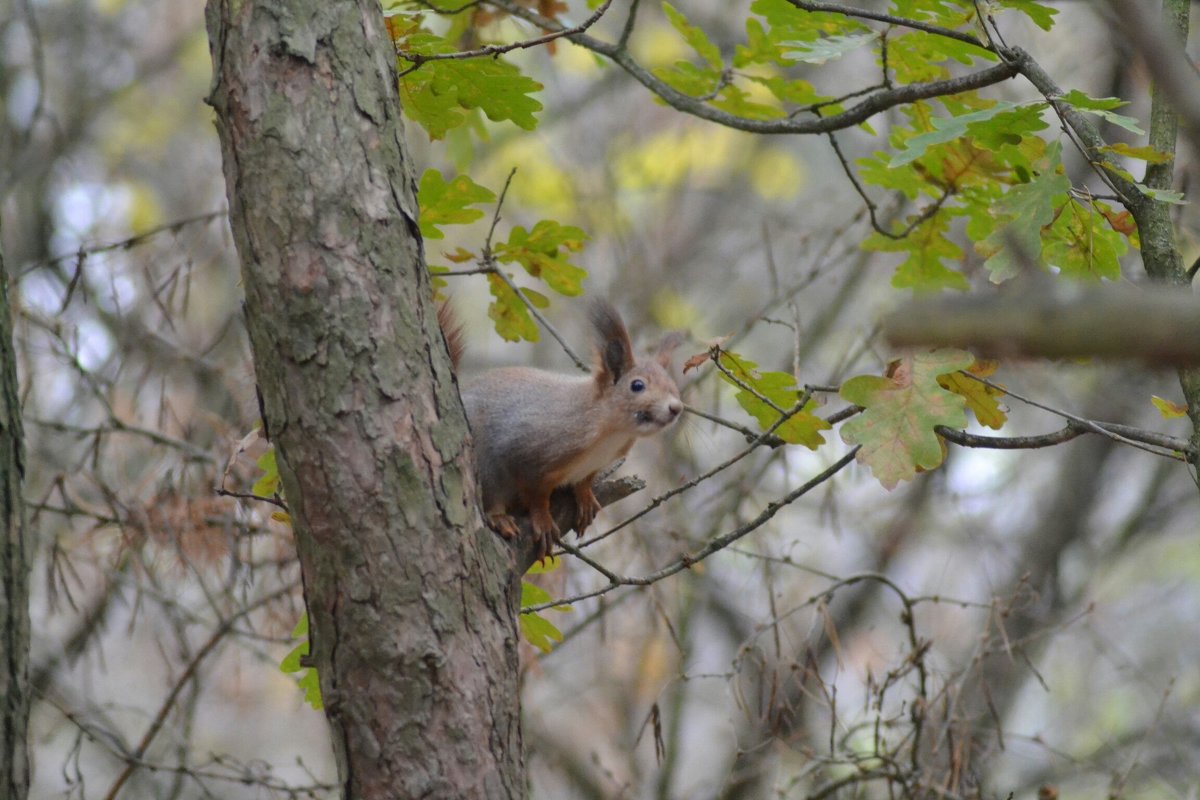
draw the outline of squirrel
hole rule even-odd
[[[462,383],[461,395],[472,436],[484,515],[489,527],[511,541],[520,531],[512,515],[528,511],[539,558],[544,558],[563,536],[548,510],[551,493],[558,487],[572,487],[577,507],[574,529],[581,536],[601,507],[591,488],[597,473],[628,453],[636,439],[663,431],[677,419],[683,408],[678,387],[668,371],[672,352],[683,340],[682,334],[668,334],[650,359],[636,360],[628,334],[620,315],[606,300],[595,300],[588,308],[595,341],[593,370],[589,376],[570,376],[528,367],[505,367],[488,370]],[[463,348],[461,332],[447,303],[439,306],[438,315],[456,372]]]

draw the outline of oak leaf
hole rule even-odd
[[[938,377],[968,367],[974,359],[970,354],[960,350],[939,350],[931,353],[906,356],[895,363],[886,376],[858,376],[845,382],[839,393],[842,398],[866,409],[863,413],[843,426],[841,436],[846,443],[861,446],[856,459],[868,467],[885,488],[892,489],[902,480],[912,479],[919,469],[927,470],[935,468],[943,462],[945,455],[941,438],[934,432],[937,425],[961,429],[966,425],[965,398],[939,386]]]

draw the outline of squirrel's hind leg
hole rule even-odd
[[[577,507],[577,512],[575,524],[575,529],[577,536],[581,536],[586,529],[593,521],[596,515],[601,509],[601,505],[594,494],[592,488],[596,473],[593,473],[575,484],[573,488]]]
[[[549,510],[549,501],[553,486],[548,489],[536,488],[521,492],[522,500],[528,508],[539,560],[548,556],[553,546],[561,541],[562,535]]]

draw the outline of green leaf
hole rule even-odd
[[[878,39],[878,35],[874,32],[865,34],[839,35],[829,36],[808,41],[782,41],[779,46],[785,51],[785,58],[790,61],[817,64],[823,64],[832,59],[837,59]]]
[[[787,116],[786,112],[781,108],[774,106],[752,101],[749,93],[735,85],[727,85],[721,89],[717,96],[711,103],[713,107],[744,118],[762,120],[777,119]]]
[[[1127,105],[1126,101],[1116,98],[1093,98],[1078,90],[1072,90],[1057,100],[1071,106],[1077,110],[1098,116],[1109,122],[1139,135],[1144,135],[1145,131],[1140,128],[1135,118],[1114,113],[1112,109]]]
[[[1134,184],[1141,193],[1158,201],[1178,205],[1186,204],[1185,195],[1179,191],[1163,189],[1153,189],[1137,181],[1135,177],[1127,170],[1113,163],[1101,160],[1100,165],[1106,170]]]
[[[429,61],[400,78],[400,100],[405,113],[424,127],[431,139],[442,139],[449,130],[468,122],[468,111],[478,109],[493,121],[511,121],[519,127],[531,131],[536,125],[535,113],[542,109],[540,102],[529,96],[542,89],[542,85],[520,73],[518,68],[499,57]],[[421,30],[398,40],[401,49],[419,55],[455,53],[453,43]],[[399,66],[402,72],[413,64],[400,56]]]
[[[304,699],[314,710],[323,710],[323,701],[320,688],[319,675],[315,668],[308,668],[298,680],[297,684],[304,692]]]
[[[280,480],[276,459],[276,454],[273,445],[257,459],[256,464],[264,472],[253,485],[251,492],[258,497],[274,497],[279,490]]]
[[[1036,260],[1042,256],[1042,229],[1054,220],[1056,211],[1068,202],[1068,192],[1071,187],[1070,180],[1063,174],[1060,155],[1061,143],[1053,142],[1047,150],[1046,156],[1040,163],[1040,173],[1027,183],[1012,188],[993,205],[992,211],[1002,222],[989,237],[975,247],[986,259],[984,266],[991,274],[991,281],[998,283],[1015,276],[1018,271],[1018,263],[1010,243],[1014,242],[1027,257]]]
[[[756,64],[773,64],[783,67],[790,63],[783,58],[783,54],[777,42],[773,41],[760,21],[752,17],[748,17],[746,23],[747,43],[743,45],[736,45],[733,60],[733,66],[738,69],[743,69],[748,66]]]
[[[554,291],[567,296],[577,296],[582,294],[582,281],[588,276],[586,271],[572,264],[567,260],[570,253],[579,251],[588,236],[578,227],[562,225],[552,220],[541,220],[528,232],[522,227],[515,227],[511,232],[507,241],[496,246],[495,251],[497,259],[503,263],[519,263],[531,276],[542,279]]]
[[[684,15],[668,3],[664,2],[662,8],[669,22],[684,39],[714,71],[722,69],[722,59],[718,48],[699,27],[695,26],[688,22]]]
[[[522,634],[529,643],[543,652],[549,652],[553,646],[553,642],[561,642],[563,638],[560,630],[537,612],[519,613],[519,622]],[[553,602],[553,598],[545,589],[527,581],[522,581],[520,607],[524,609]],[[571,610],[568,604],[553,605],[549,610],[565,612]]]
[[[419,216],[419,225],[422,236],[427,239],[443,239],[445,234],[436,226],[451,224],[467,224],[484,217],[484,212],[467,206],[495,201],[495,195],[492,191],[475,183],[467,175],[459,175],[449,182],[445,181],[440,172],[434,169],[427,169],[421,178],[418,190]]]
[[[943,262],[947,260],[962,261],[963,255],[961,248],[947,237],[949,218],[947,213],[938,213],[920,224],[904,238],[894,239],[875,232],[860,245],[866,250],[907,253],[907,257],[897,268],[891,283],[896,288],[930,291],[949,288],[964,291],[970,288],[966,278],[961,272],[947,268]]]
[[[521,613],[519,617],[519,624],[522,635],[529,643],[544,653],[551,652],[554,642],[561,642],[563,638],[561,631],[538,613]]]
[[[1095,280],[1101,279],[1116,280],[1121,276],[1119,259],[1127,250],[1126,240],[1111,228],[1104,216],[1091,206],[1086,206],[1072,200],[1065,205],[1045,234],[1043,257],[1047,264],[1058,268],[1063,274],[1071,277]]]
[[[974,19],[975,12],[970,3],[965,4],[959,0],[892,0],[896,14],[901,17],[937,23],[940,26],[954,29]]]
[[[691,97],[708,97],[722,80],[720,72],[683,61],[670,66],[655,68],[653,74],[678,91]]]
[[[1049,125],[1043,118],[1043,112],[1048,108],[1048,104],[1042,101],[1017,106],[1000,112],[986,120],[969,124],[967,128],[967,134],[977,146],[993,151],[1000,151],[1014,148],[1022,144],[1025,139],[1035,133],[1046,129]]]
[[[789,412],[800,400],[801,392],[793,375],[783,372],[760,371],[757,364],[735,353],[723,350],[718,361],[733,377],[720,372],[722,379],[739,389],[735,397],[740,406],[758,422],[763,430],[769,430],[782,416],[777,409]],[[803,409],[790,417],[774,430],[774,435],[789,443],[800,444],[815,450],[826,442],[820,431],[831,429],[831,424],[811,413],[816,404],[810,400]]]
[[[786,0],[754,0],[751,5],[751,12],[766,19],[769,27],[768,34],[772,42],[793,41],[812,41],[822,36],[834,36],[868,30],[865,26],[841,14],[829,12],[809,12],[797,8]]]
[[[554,599],[547,590],[528,581],[522,581],[522,592],[520,604],[522,609],[546,604],[554,601]],[[570,610],[569,604],[560,604],[551,607],[551,610],[563,612]]]
[[[893,157],[889,166],[894,167],[902,166],[910,163],[923,155],[929,147],[957,139],[967,134],[968,127],[972,124],[989,120],[1004,112],[1017,108],[1015,104],[1007,102],[999,102],[992,107],[975,112],[947,118],[935,117],[930,120],[934,130],[916,136],[908,140],[906,147]]]
[[[1134,147],[1122,142],[1111,144],[1099,148],[1101,151],[1142,161],[1152,164],[1162,164],[1170,162],[1174,157],[1170,154],[1159,151],[1150,146]]]
[[[781,102],[799,106],[805,106],[830,100],[828,96],[817,93],[811,83],[802,80],[789,78],[748,75],[747,79],[752,82],[764,86]]]
[[[940,387],[938,376],[968,367],[974,359],[969,353],[956,350],[939,350],[931,353],[906,356],[893,364],[887,376],[859,376],[844,382],[839,394],[844,400],[865,407],[864,413],[842,425],[841,435],[846,444],[861,445],[856,459],[866,465],[886,489],[894,488],[899,481],[912,479],[917,471],[937,468],[945,458],[944,445],[933,429],[940,425],[961,430],[966,424],[964,397]]]
[[[1081,111],[1113,110],[1128,104],[1125,100],[1116,97],[1094,98],[1079,90],[1072,90],[1057,99]]]
[[[299,638],[303,640],[288,653],[280,663],[280,670],[286,674],[302,672],[298,679],[298,685],[304,692],[304,699],[315,709],[320,711],[323,707],[323,702],[321,697],[318,672],[315,668],[302,666],[301,658],[309,653],[308,622],[307,613],[303,613],[298,621],[292,633],[293,640]]]
[[[1177,205],[1187,205],[1184,193],[1175,190],[1157,189],[1153,189],[1138,182],[1137,188],[1145,195],[1157,201]]]
[[[910,165],[903,168],[894,168],[889,165],[890,158],[887,153],[881,151],[869,156],[857,159],[856,164],[859,168],[859,175],[864,182],[886,189],[901,192],[910,200],[915,200],[922,192],[931,188],[921,173]]]
[[[488,273],[487,278],[494,301],[489,305],[488,315],[493,320],[497,334],[507,341],[517,341],[524,340],[535,342],[539,340],[539,331],[525,304],[509,286],[498,275]]]
[[[430,70],[421,75],[419,70],[406,76],[400,80],[400,98],[402,110],[407,117],[415,121],[425,129],[431,140],[438,140],[444,138],[447,132],[462,125],[467,122],[468,117],[458,105],[455,99],[439,96],[432,91],[433,74]]]
[[[925,82],[946,78],[950,74],[946,64],[951,60],[969,66],[980,60],[995,61],[996,57],[983,48],[949,38],[920,31],[913,31],[900,35],[890,36],[887,41],[888,66],[894,76],[895,82],[902,84]],[[882,47],[876,61],[882,66]]]
[[[1009,8],[1022,12],[1032,20],[1042,30],[1048,31],[1054,26],[1054,17],[1059,13],[1057,9],[1046,6],[1042,3],[1035,0],[994,0],[1000,7]]]

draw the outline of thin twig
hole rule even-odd
[[[894,26],[903,27],[953,39],[979,48],[989,52],[993,52],[989,46],[970,34],[904,17],[836,4],[817,2],[807,2],[803,0],[786,0],[792,5],[801,10],[812,12],[825,12],[841,14],[845,16],[872,20]]]
[[[1090,432],[1102,435],[1121,443],[1161,456],[1178,460],[1187,460],[1178,454],[1190,452],[1187,444],[1175,438],[1126,426],[1093,421],[1046,405],[983,378],[967,372],[961,372],[966,376],[1032,406],[1064,418]]]
[[[18,277],[22,277],[41,267],[54,265],[72,259],[77,259],[80,264],[88,257],[110,251],[124,249],[130,249],[164,232],[177,232],[185,226],[199,222],[205,222],[227,215],[226,208],[172,221],[119,241],[86,247],[82,246],[74,251],[27,264],[21,271]]]
[[[494,57],[519,49],[525,49],[548,43],[565,36],[581,33],[596,23],[610,7],[612,0],[605,0],[594,13],[577,26],[555,30],[545,35],[531,39],[504,45],[486,45],[478,49],[451,53],[429,54],[421,54],[403,51],[397,47],[397,55],[404,60],[412,62],[411,66],[399,72],[397,77],[403,77],[419,68],[427,62],[447,60],[462,60],[489,56]]]
[[[517,169],[513,168],[510,172],[498,199],[492,222],[481,253],[480,259],[487,271],[493,274],[505,284],[525,306],[534,319],[557,341],[567,355],[582,372],[590,372],[590,368],[584,360],[580,358],[556,329],[539,311],[498,264],[492,249],[492,240],[508,190]]]
[[[752,520],[714,539],[695,553],[681,557],[667,566],[645,576],[623,576],[610,572],[609,584],[599,589],[562,599],[523,608],[520,613],[534,613],[556,606],[578,602],[605,594],[621,586],[647,586],[691,567],[759,528],[776,515],[779,511],[831,478],[851,463],[860,448],[856,446],[833,464],[811,479],[779,499],[768,504],[766,508]]]
[[[179,695],[195,675],[200,665],[241,619],[260,607],[294,592],[298,584],[289,584],[261,598],[222,621],[192,658],[161,705],[157,713],[137,746],[129,756],[125,766],[105,795],[105,800],[114,800],[131,775],[136,770],[149,747],[165,722]]]

